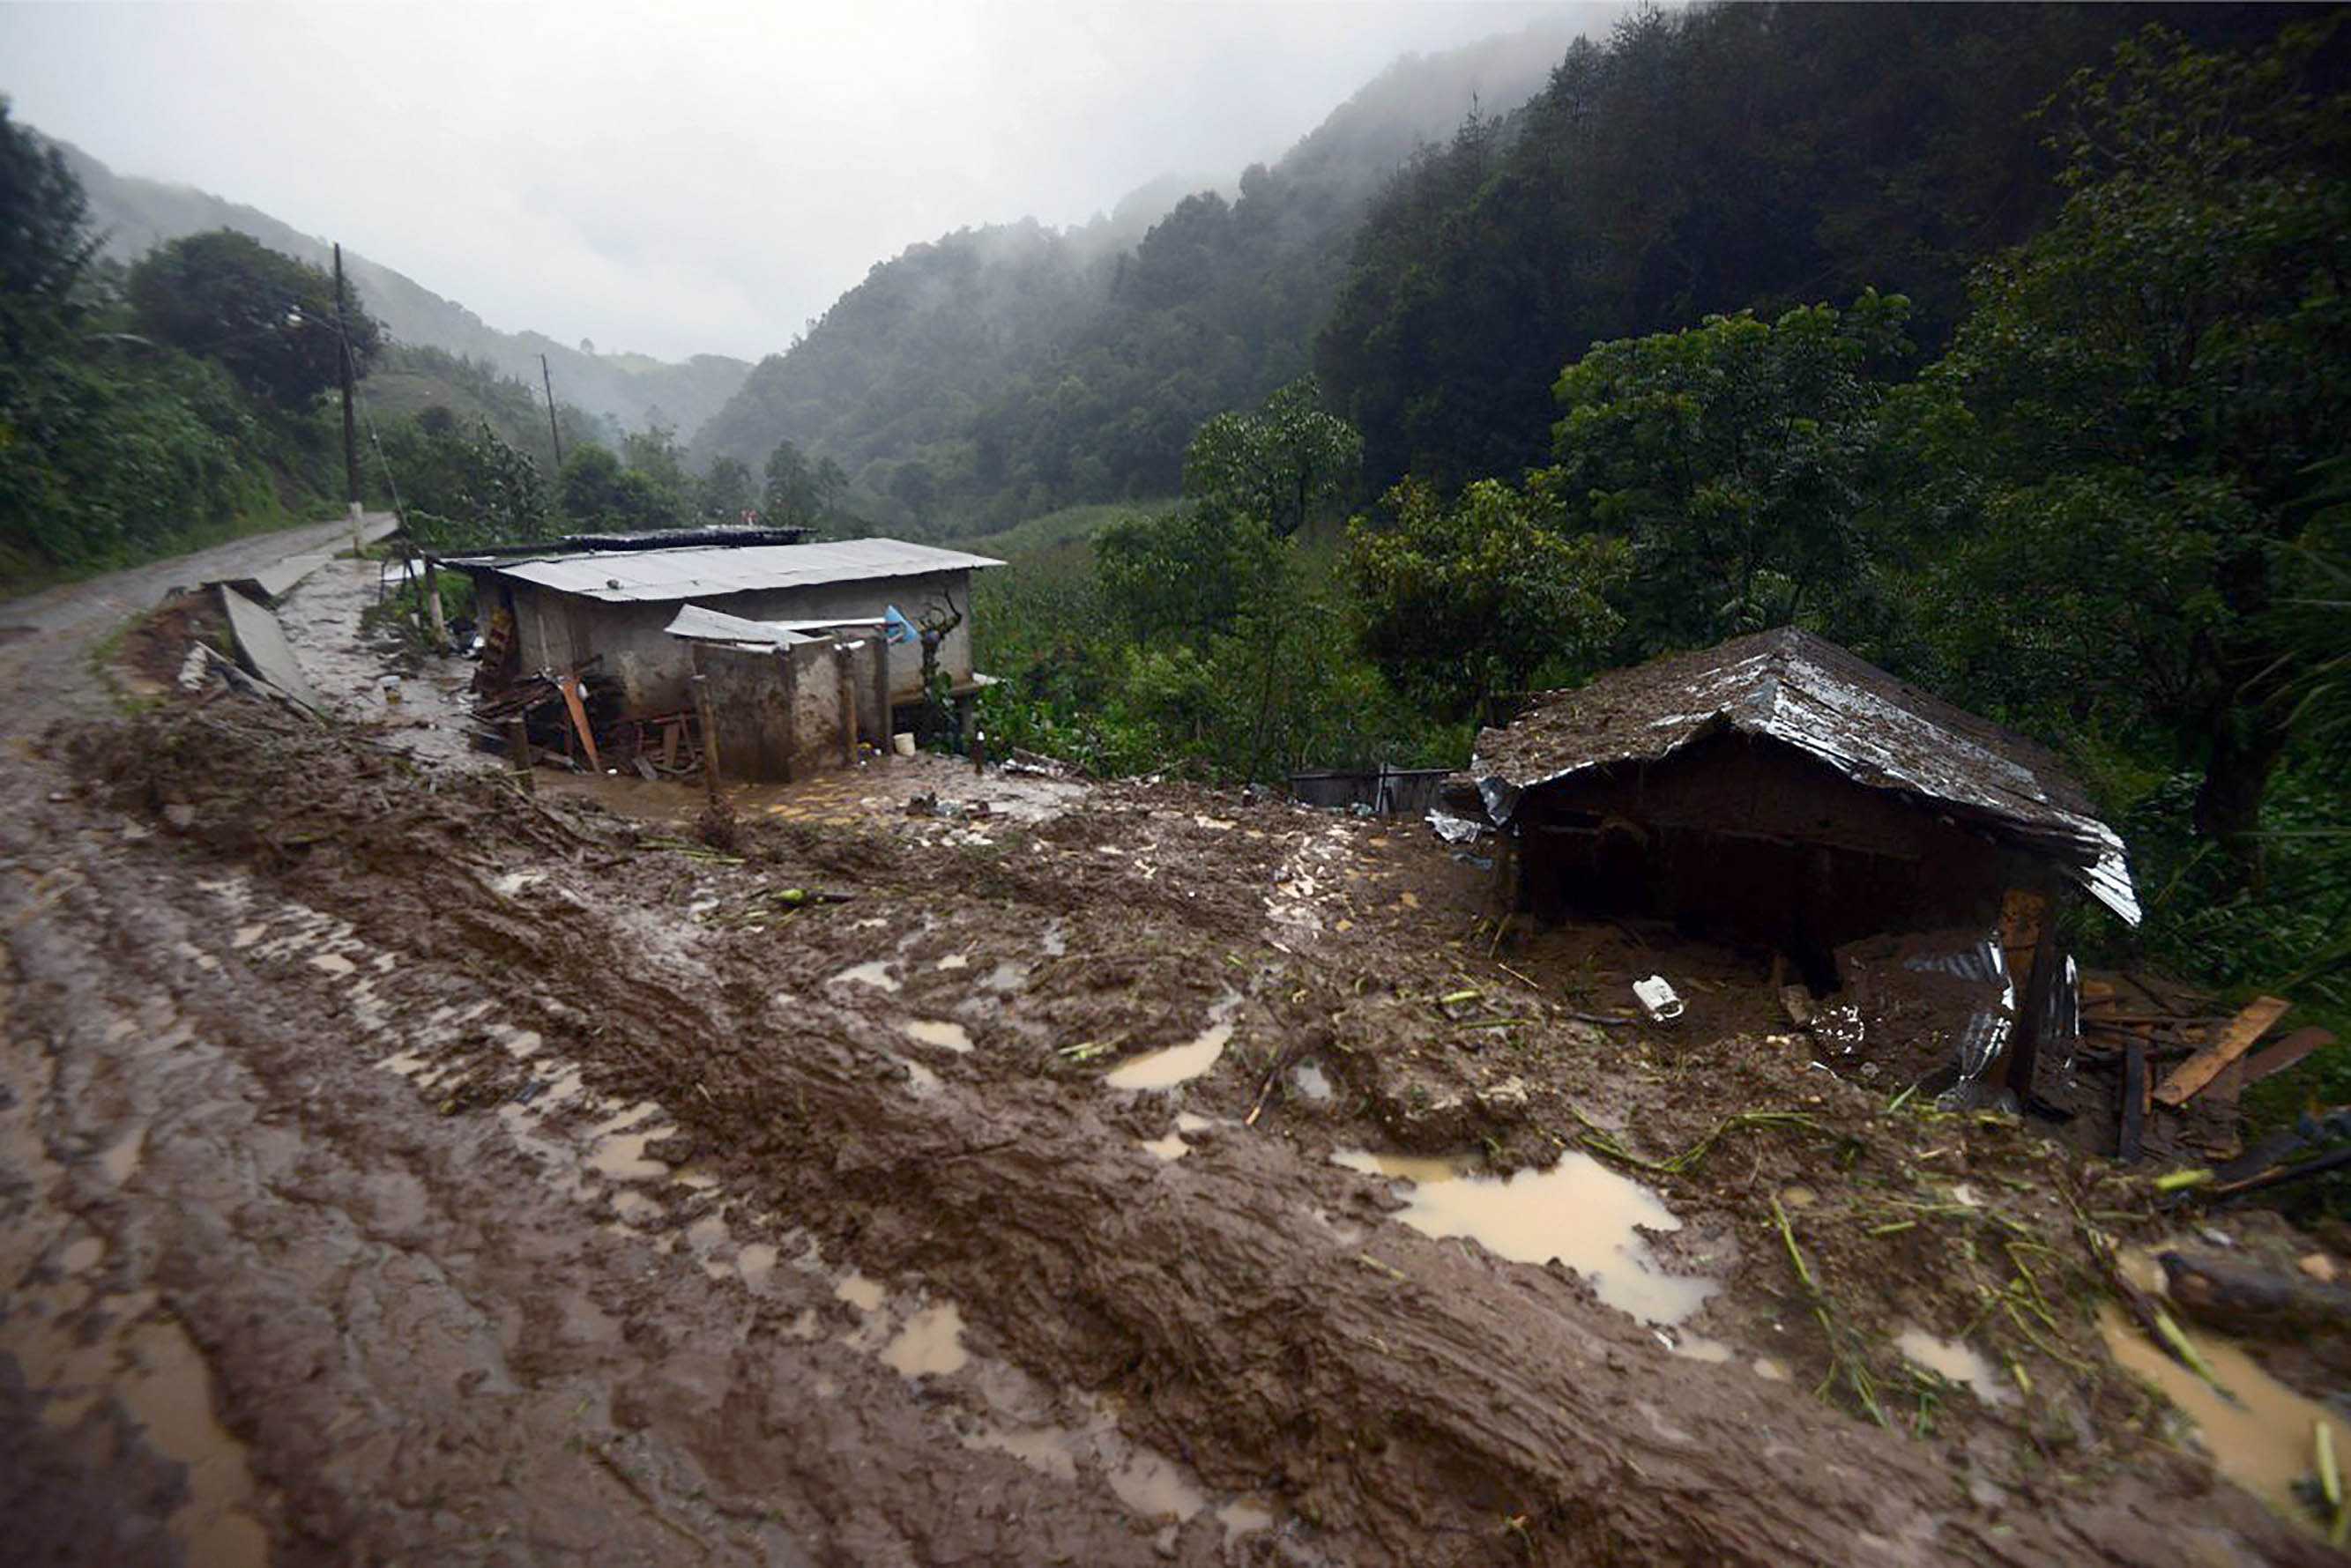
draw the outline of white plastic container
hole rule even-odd
[[[1653,975],[1646,979],[1634,982],[1633,988],[1635,996],[1653,1019],[1658,1021],[1667,1021],[1679,1017],[1684,1012],[1684,1004],[1668,982],[1662,976]]]
[[[893,748],[895,755],[904,758],[910,758],[915,755],[915,736],[911,732],[898,732],[893,735]]]

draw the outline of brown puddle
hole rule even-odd
[[[171,1322],[151,1322],[135,1329],[125,1343],[134,1364],[114,1385],[114,1392],[144,1429],[147,1440],[159,1451],[186,1466],[187,1499],[171,1518],[172,1534],[187,1547],[189,1561],[211,1568],[257,1568],[270,1560],[266,1530],[246,1510],[254,1493],[244,1447],[213,1417],[210,1372],[183,1331]]]
[[[973,1043],[963,1026],[955,1022],[936,1020],[914,1020],[902,1025],[903,1031],[916,1041],[958,1053],[968,1053],[973,1048]]]
[[[1106,1074],[1104,1082],[1113,1088],[1130,1091],[1165,1090],[1177,1086],[1208,1071],[1221,1056],[1235,1030],[1229,1023],[1214,1024],[1188,1043],[1144,1054]]]
[[[1979,1351],[1963,1342],[1941,1339],[1915,1328],[1907,1328],[1896,1338],[1896,1348],[1907,1359],[1953,1384],[1967,1386],[1988,1405],[2001,1406],[2014,1403],[2016,1396],[1988,1360]]]
[[[1332,1159],[1350,1169],[1400,1178],[1413,1184],[1406,1207],[1396,1218],[1432,1238],[1467,1237],[1503,1258],[1541,1266],[1555,1257],[1590,1280],[1601,1301],[1641,1321],[1672,1326],[1689,1315],[1720,1287],[1712,1280],[1666,1273],[1656,1266],[1636,1228],[1665,1231],[1680,1229],[1680,1222],[1654,1193],[1580,1153],[1570,1152],[1547,1170],[1522,1170],[1504,1178],[1466,1175],[1461,1162],[1342,1150]]]
[[[964,1324],[958,1309],[950,1301],[925,1308],[912,1314],[881,1352],[883,1361],[904,1376],[946,1375],[960,1370],[969,1358],[960,1341]]]
[[[2298,1524],[2315,1529],[2310,1514],[2294,1493],[2294,1482],[2314,1472],[2314,1430],[2321,1421],[2333,1426],[2337,1454],[2346,1452],[2346,1427],[2320,1406],[2269,1376],[2239,1345],[2183,1327],[2184,1333],[2235,1402],[2159,1350],[2110,1305],[2101,1309],[2100,1326],[2110,1354],[2118,1364],[2157,1388],[2194,1423],[2205,1449],[2221,1473]]]

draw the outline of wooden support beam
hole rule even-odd
[[[2155,1091],[2155,1101],[2174,1109],[2183,1105],[2213,1081],[2224,1068],[2245,1053],[2293,1005],[2286,999],[2265,996],[2257,998],[2236,1015],[2216,1042],[2176,1068]]]
[[[779,664],[782,690],[782,739],[783,752],[781,776],[785,782],[798,781],[797,754],[799,742],[797,729],[799,668],[789,645],[777,648],[776,656]]]
[[[694,704],[701,733],[706,795],[714,805],[718,802],[721,785],[720,753],[714,708],[707,691],[707,678],[701,669],[700,648],[693,644],[694,673],[690,678]]]
[[[506,733],[510,765],[525,795],[535,794],[535,779],[532,756],[526,716],[518,713],[507,721]]]
[[[559,677],[557,683],[585,753],[591,771],[601,774],[602,769],[598,751],[589,724],[580,694],[581,685],[576,675],[567,674]]]
[[[836,641],[833,645],[833,657],[837,684],[839,728],[841,764],[844,768],[855,766],[858,727],[856,693],[852,667],[852,649]]]
[[[2149,1083],[2146,1045],[2133,1040],[2126,1049],[2119,1109],[2118,1160],[2125,1165],[2134,1163],[2140,1157]]]

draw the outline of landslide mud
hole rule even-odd
[[[618,818],[522,800],[495,780],[430,773],[339,732],[219,705],[68,737],[86,794],[7,824],[20,1033],[43,1043],[65,1207],[102,1219],[110,1258],[152,1256],[163,1306],[209,1357],[221,1427],[246,1447],[254,1516],[286,1562],[395,1555],[528,1561],[592,1549],[613,1561],[1604,1563],[2320,1561],[2324,1549],[2165,1444],[2151,1403],[2109,1365],[2075,1357],[2098,1333],[2063,1213],[2123,1203],[1996,1120],[1897,1118],[1780,1039],[1614,1034],[1567,1016],[1601,962],[1589,948],[1519,983],[1479,946],[1442,851],[1323,818],[1182,789],[1107,789],[1033,826],[743,824],[732,856],[647,846]],[[1738,1357],[1681,1357],[1575,1275],[1412,1230],[1389,1184],[1328,1159],[1363,1145],[1541,1166],[1573,1144],[1646,1173],[1684,1227],[1651,1239],[1667,1266],[1723,1283],[1689,1325]],[[1987,1334],[2048,1393],[2014,1411],[1900,1376],[1897,1333],[1977,1330],[2013,1238],[2044,1248],[2040,1309]],[[1163,1093],[1109,1088],[1116,1064],[1195,1040],[1220,1017],[1233,1030],[1204,1073]],[[103,1158],[135,1125],[146,1130],[127,1192],[186,1197],[116,1215]],[[1678,969],[1710,1016],[1739,1017],[1738,959]],[[1874,1365],[1892,1432],[1813,1392]],[[1767,1212],[1808,1249],[1829,1306],[1800,1293]],[[958,1025],[968,1051],[909,1035],[922,1020]],[[824,888],[846,902],[779,908],[781,887]],[[1188,1152],[1172,1162],[1137,1145],[1175,1132]],[[602,1167],[592,1151],[653,1129]],[[1763,1108],[1792,1120],[1716,1125]],[[892,986],[838,982],[864,965]]]

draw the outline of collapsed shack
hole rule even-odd
[[[1761,946],[1788,959],[1807,984],[1789,1000],[1799,1023],[1813,1023],[1812,998],[1839,993],[1819,1029],[1831,1061],[1896,1054],[1880,1064],[1928,1090],[2032,1096],[2043,1047],[2064,1058],[2074,1033],[2076,969],[2055,947],[2055,898],[2077,887],[2133,925],[2139,913],[2120,840],[2045,748],[1938,699],[1801,629],[1784,628],[1610,674],[1576,691],[1546,695],[1511,726],[1481,731],[1469,773],[1482,820],[1503,835],[1496,873],[1505,915],[1661,918],[1687,935]],[[1462,831],[1440,810],[1439,831]]]
[[[902,708],[925,700],[926,655],[951,701],[967,706],[992,679],[973,670],[968,606],[971,571],[1000,564],[993,559],[881,538],[818,544],[717,541],[704,537],[689,544],[623,549],[631,540],[583,539],[574,548],[445,557],[435,563],[470,575],[484,623],[476,716],[514,747],[559,746],[593,768],[629,768],[651,779],[702,770],[715,751],[730,779],[789,780],[856,758],[859,740],[886,750]],[[893,643],[880,634],[892,612],[925,632]]]

